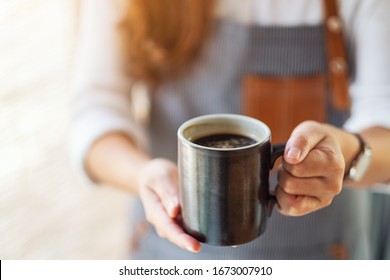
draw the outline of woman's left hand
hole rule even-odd
[[[275,194],[278,202],[278,209],[282,214],[292,216],[299,216],[304,215],[328,206],[336,195],[340,193],[342,189],[345,165],[344,158],[339,144],[328,125],[322,124],[312,121],[306,121],[297,126],[292,133],[286,145],[283,163],[278,172],[278,184],[275,190]]]

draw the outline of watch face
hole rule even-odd
[[[354,161],[353,166],[351,166],[349,173],[349,179],[354,181],[358,181],[362,179],[367,170],[370,165],[372,156],[372,152],[370,148],[367,146],[365,146],[363,151],[362,152],[358,157],[356,161]]]

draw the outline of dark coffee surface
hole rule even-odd
[[[208,147],[225,149],[232,148],[244,147],[255,143],[256,141],[248,137],[240,135],[234,134],[212,134],[214,135],[210,135],[199,138],[194,141],[192,141],[196,144]]]

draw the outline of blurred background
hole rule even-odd
[[[128,240],[127,231],[128,220],[127,210],[130,198],[127,194],[108,188],[96,188],[89,186],[76,175],[70,166],[67,151],[67,132],[70,115],[69,105],[71,96],[69,80],[72,69],[72,62],[77,32],[77,20],[79,1],[73,0],[0,0],[0,247],[0,259],[121,259],[126,258]]]

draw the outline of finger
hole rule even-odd
[[[150,187],[156,194],[159,197],[164,208],[171,218],[176,218],[180,213],[179,197],[178,186],[178,177],[177,173],[172,172],[169,177],[160,177],[160,181],[155,183]]]
[[[170,217],[174,218],[178,216],[180,212],[179,200],[178,183],[178,171],[176,165],[166,160],[162,159],[154,159],[147,167],[144,171],[145,175],[143,180],[141,183],[142,189],[148,188],[153,190],[157,195]]]
[[[299,178],[292,175],[284,170],[280,170],[278,173],[278,186],[286,193],[292,195],[307,196],[320,197],[324,196],[328,196],[334,193],[333,189],[328,188],[328,181],[324,178],[319,177]]]
[[[324,207],[320,200],[315,197],[308,196],[294,195],[289,194],[284,191],[281,187],[277,186],[275,190],[275,194],[277,198],[278,206],[278,211],[282,214],[288,216],[301,216],[312,212]]]
[[[284,158],[286,162],[292,164],[296,164],[302,161],[314,147],[326,137],[325,131],[324,130],[319,123],[312,121],[306,121],[297,126],[292,133],[286,144]]]
[[[195,253],[199,252],[201,248],[201,243],[193,237],[189,235],[179,226],[175,220],[170,218],[166,216],[158,215],[158,223],[155,225],[165,231],[162,233],[165,238],[174,244],[175,244],[181,248],[189,251]]]
[[[344,162],[339,158],[335,152],[325,148],[318,147],[310,151],[307,155],[304,161],[296,164],[291,164],[285,161],[283,163],[283,169],[292,175],[296,177],[304,178],[317,177],[334,177],[338,176],[343,175],[344,171]]]
[[[185,233],[183,229],[176,223],[175,219],[170,218],[163,207],[158,198],[151,190],[147,190],[148,193],[143,196],[142,201],[145,209],[145,213],[148,221],[154,226],[159,236],[167,239],[174,244],[182,248],[192,252],[199,252],[201,247],[200,243],[196,239]]]

